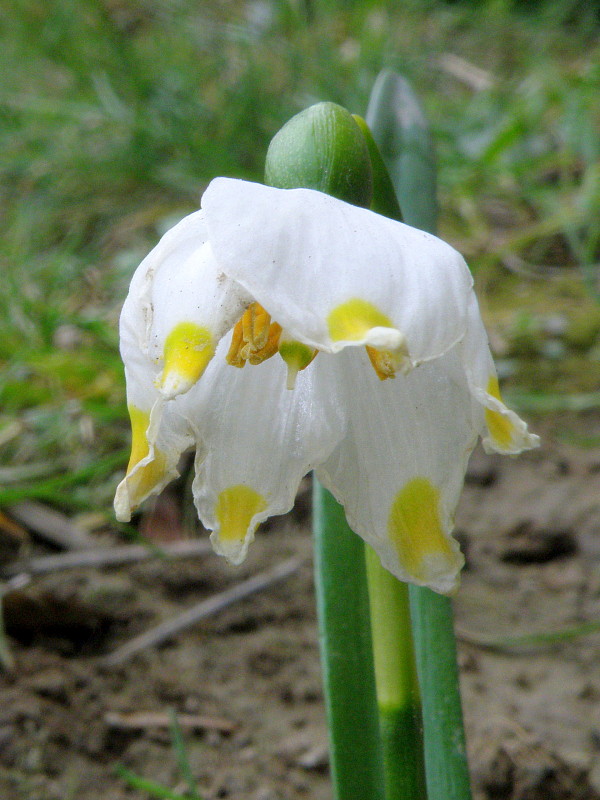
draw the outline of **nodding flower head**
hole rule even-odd
[[[206,188],[201,208],[169,231],[136,270],[121,316],[121,342],[133,436],[131,460],[114,502],[118,518],[125,521],[145,498],[160,491],[176,474],[181,452],[196,447],[195,505],[217,551],[239,564],[261,520],[291,509],[300,480],[311,469],[344,507],[351,528],[377,551],[385,567],[398,577],[445,593],[454,590],[464,558],[450,532],[468,458],[480,435],[486,448],[512,454],[537,445],[537,438],[503,402],[468,268],[460,255],[439,238],[312,189],[281,189],[219,177]]]

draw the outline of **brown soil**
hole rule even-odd
[[[244,567],[235,570],[213,555],[184,562],[151,562],[113,569],[65,571],[37,580],[6,598],[6,617],[16,668],[0,678],[0,799],[7,800],[123,800],[150,796],[127,788],[115,771],[116,764],[184,793],[185,789],[164,721],[168,710],[203,718],[184,730],[188,759],[204,799],[319,800],[330,797],[326,736],[320,679],[306,506],[306,498],[291,515],[273,521],[258,538]],[[541,450],[513,460],[475,454],[457,520],[458,532],[467,555],[467,566],[455,604],[467,730],[475,800],[592,800],[600,797],[600,633],[557,644],[490,647],[490,641],[504,636],[555,631],[600,617],[600,449],[558,443],[548,422]],[[107,668],[98,659],[136,634],[236,582],[295,553],[305,562],[291,578],[235,605],[188,630],[160,648],[145,651],[122,666]],[[575,421],[561,420],[560,429],[591,438],[600,431],[600,418]],[[157,712],[159,719],[133,717],[142,712]]]

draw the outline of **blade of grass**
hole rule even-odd
[[[425,749],[427,784],[431,800],[465,800],[471,797],[456,651],[456,644],[453,626],[453,611],[450,599],[437,594],[426,588],[411,586],[409,590],[419,676],[423,701],[423,713],[425,729]]]
[[[487,637],[483,635],[477,635],[462,631],[458,632],[459,639],[482,648],[497,651],[502,651],[516,649],[534,649],[558,645],[571,641],[578,638],[598,633],[600,632],[600,621],[591,621],[554,631],[545,631],[509,636]]]
[[[139,776],[130,770],[121,765],[116,765],[115,770],[120,777],[124,780],[129,787],[136,790],[145,792],[152,797],[161,800],[203,800],[199,795],[183,795],[172,790],[154,781]]]
[[[436,183],[436,172],[432,141],[425,118],[415,94],[406,80],[390,70],[383,70],[379,75],[372,89],[366,116],[366,120],[386,164],[395,190],[404,221],[408,224],[430,232],[435,231],[437,214]]]
[[[125,463],[128,456],[129,450],[120,450],[104,457],[85,467],[67,474],[47,479],[24,487],[0,490],[0,507],[15,503],[23,499],[56,500],[57,493],[72,486],[85,482],[86,480],[109,474],[116,468]],[[70,497],[70,503],[75,502]]]
[[[508,402],[518,411],[533,413],[548,413],[568,411],[575,412],[589,411],[600,407],[600,392],[594,392],[571,394],[560,394],[549,392],[541,392],[510,390],[505,393]]]
[[[195,798],[198,797],[196,781],[195,781],[189,761],[181,728],[178,721],[176,712],[172,709],[169,710],[170,724],[170,729],[172,745],[180,772],[188,788],[191,797]]]

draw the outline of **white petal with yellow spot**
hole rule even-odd
[[[114,505],[117,519],[126,522],[130,520],[132,512],[148,497],[159,493],[168,483],[179,475],[177,468],[182,453],[195,444],[195,438],[187,419],[177,412],[175,406],[165,406],[162,400],[158,399],[149,412],[130,403],[129,409],[132,431],[132,442],[131,455],[125,476],[117,488]]]
[[[505,454],[516,454],[539,445],[539,437],[529,432],[526,423],[505,405],[501,398],[497,374],[489,347],[487,334],[480,315],[478,303],[475,295],[471,294],[468,313],[469,322],[466,335],[459,348],[464,365],[469,386],[474,398],[485,408],[485,427],[488,433],[482,436],[485,450]]]
[[[223,357],[231,337],[226,337],[194,393],[195,400],[206,410],[199,421],[199,437],[203,444],[202,451],[198,453],[193,491],[199,515],[204,525],[213,531],[211,538],[216,550],[236,564],[243,559],[258,523],[270,516],[284,513],[292,508],[300,481],[307,472],[325,459],[345,433],[345,418],[335,395],[335,386],[328,380],[328,365],[316,359],[307,370],[299,372],[293,391],[287,389],[286,365],[281,358],[272,358],[258,365],[239,370],[229,366]]]
[[[149,496],[157,493],[178,474],[177,465],[182,452],[195,444],[189,412],[180,404],[173,405],[165,402],[186,393],[195,385],[213,356],[218,342],[231,327],[249,301],[244,292],[219,270],[206,239],[206,228],[201,211],[185,218],[166,234],[135,271],[121,315],[120,326],[121,353],[125,364],[128,406],[132,425],[132,453],[125,478],[118,487],[115,502],[117,518],[128,521],[132,511]]]
[[[121,317],[121,350],[125,366],[133,438],[131,462],[114,500],[118,518],[126,521],[137,506],[176,475],[181,453],[196,446],[195,504],[218,552],[239,564],[261,520],[291,509],[301,478],[312,468],[345,507],[350,526],[376,550],[385,566],[398,577],[447,593],[455,588],[463,559],[451,533],[468,457],[480,434],[487,447],[510,454],[536,445],[538,440],[501,400],[495,370],[467,268],[459,254],[437,238],[310,190],[285,191],[228,179],[216,179],[203,196],[203,211],[190,215],[164,237],[136,271]]]
[[[314,191],[305,189],[284,190],[220,177],[211,182],[202,199],[212,250],[221,268],[244,287],[294,339],[325,352],[336,353],[348,346],[367,345],[394,353],[399,361],[414,364],[439,357],[464,336],[467,322],[467,303],[472,280],[462,257],[446,243],[426,233]]]
[[[161,369],[156,383],[161,394],[168,399],[188,391],[202,375],[213,355],[220,339],[232,326],[250,300],[219,268],[212,255],[210,245],[206,242],[175,270],[168,273],[162,269],[157,273],[151,292],[153,313],[149,345],[150,356]]]
[[[370,369],[365,354],[344,352],[336,360],[338,398],[349,411],[349,433],[324,465],[317,469],[317,475],[344,506],[350,526],[376,550],[386,568],[398,577],[446,593],[455,588],[463,561],[458,545],[451,536],[453,516],[460,494],[467,461],[477,439],[478,427],[473,425],[474,417],[483,416],[471,399],[458,354],[454,351],[442,359],[424,365],[392,381],[380,383]]]

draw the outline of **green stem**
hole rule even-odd
[[[409,590],[414,640],[423,709],[425,762],[427,789],[430,800],[467,800],[471,797],[456,654],[452,607],[448,598],[437,595],[428,589],[412,586]],[[392,71],[384,70],[379,76],[372,91],[366,118],[389,172],[406,223],[430,232],[435,232],[437,213],[435,161],[432,142],[425,117],[416,96],[407,81]]]
[[[383,760],[376,699],[364,549],[363,541],[348,527],[343,509],[315,479],[314,488],[315,577],[325,699],[329,726],[331,767],[334,796],[337,800],[384,800]]]
[[[411,627],[408,588],[406,584],[399,581],[383,567],[376,553],[367,545],[366,550],[367,573],[371,614],[371,626],[376,682],[384,760],[384,770],[387,800],[419,800],[427,797],[425,782],[422,715]]]
[[[471,797],[456,651],[451,600],[422,587],[411,586],[409,590],[417,659],[417,665],[422,693],[427,783],[430,800],[467,800]]]

